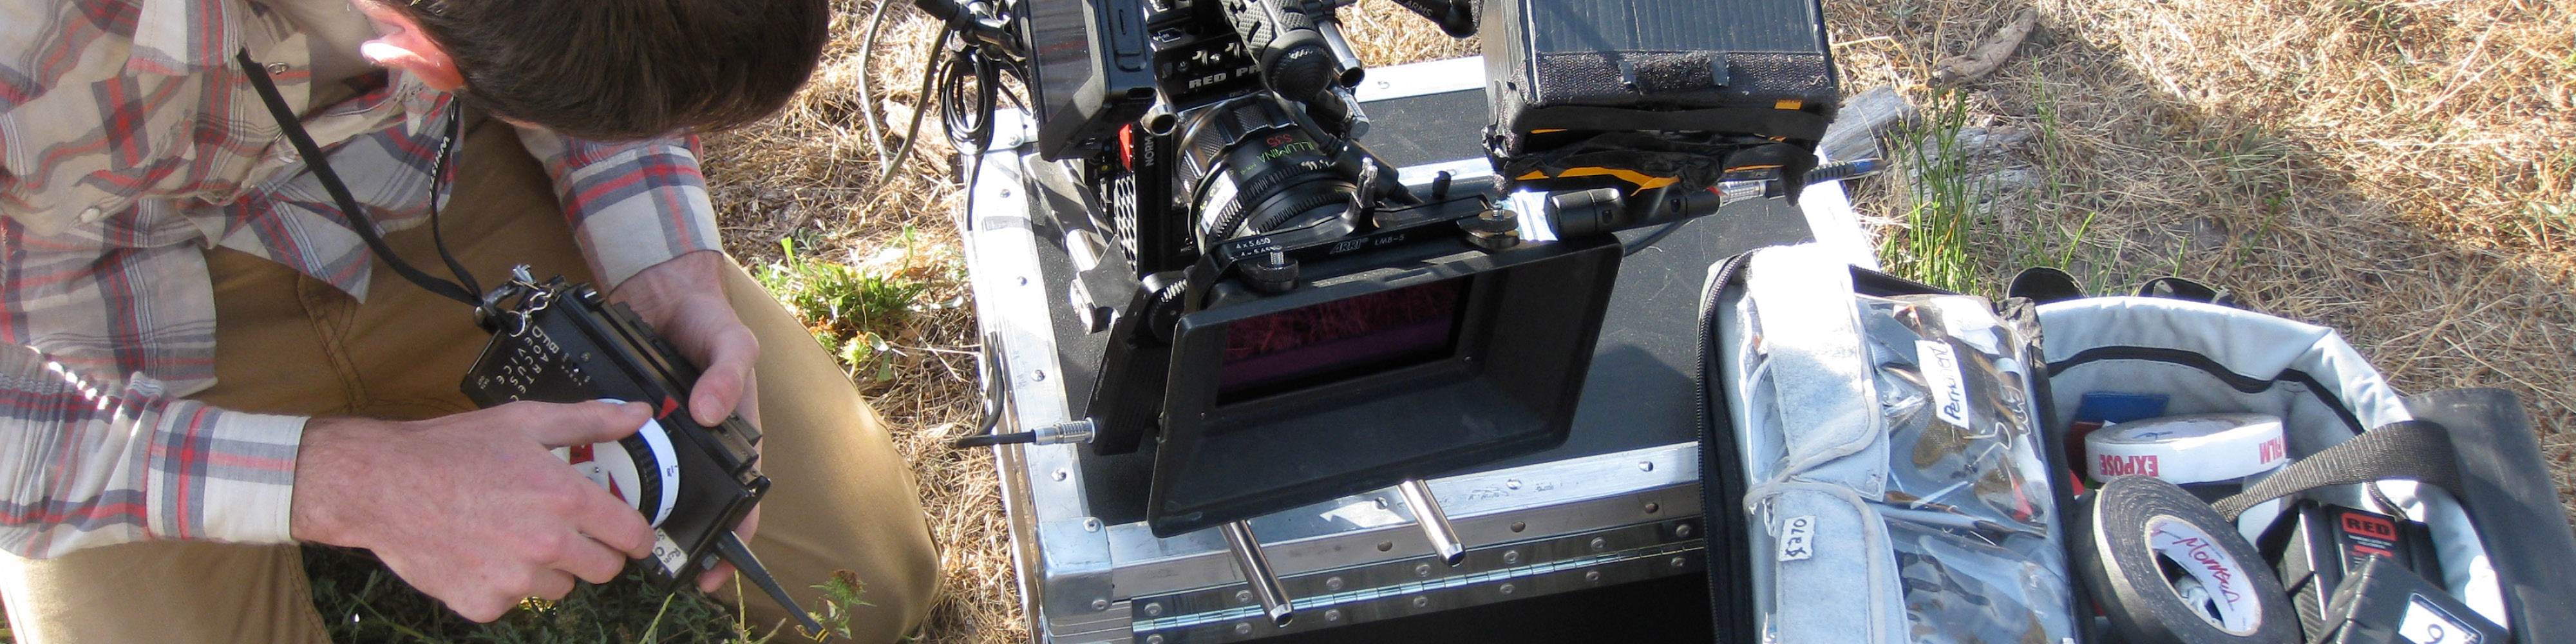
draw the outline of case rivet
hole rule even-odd
[[[1693,532],[1692,526],[1686,522],[1675,527],[1675,536],[1683,538],[1687,538],[1691,536]]]
[[[1508,595],[1513,594],[1516,590],[1515,585],[1508,583],[1504,583],[1498,589],[1501,594]]]
[[[1329,591],[1339,591],[1344,587],[1345,583],[1341,577],[1336,576],[1328,578],[1325,585]]]
[[[1517,564],[1521,562],[1522,557],[1520,552],[1516,550],[1504,552],[1503,559],[1506,564]]]
[[[1641,462],[1637,465],[1641,471],[1651,472],[1654,468],[1653,462],[1648,461],[1646,462]]]
[[[1236,635],[1249,635],[1252,631],[1252,625],[1247,622],[1245,623],[1238,623],[1233,629]]]
[[[1429,604],[1429,598],[1422,596],[1415,596],[1412,601],[1413,606],[1417,608],[1426,608]]]
[[[1596,570],[1594,571],[1587,571],[1583,577],[1589,582],[1599,582],[1603,576]]]
[[[1589,548],[1596,551],[1604,550],[1607,544],[1605,538],[1599,537],[1595,537],[1589,541]]]
[[[1148,603],[1143,609],[1144,613],[1149,617],[1159,617],[1164,611],[1163,607],[1158,603]]]
[[[1110,602],[1104,598],[1095,598],[1090,604],[1093,610],[1097,611],[1106,610],[1110,606]]]
[[[1240,590],[1235,594],[1235,598],[1238,603],[1250,603],[1253,599],[1253,594],[1248,590]]]
[[[1430,575],[1431,569],[1430,565],[1426,563],[1422,564],[1418,564],[1414,570],[1418,577],[1427,577]]]
[[[1644,508],[1644,512],[1650,514],[1659,513],[1660,507],[1658,503],[1650,502],[1645,504]]]
[[[1325,613],[1325,620],[1328,622],[1339,622],[1342,616],[1341,612],[1337,609],[1328,609]]]
[[[1669,560],[1670,565],[1675,568],[1681,568],[1686,566],[1687,562],[1686,558],[1677,556]]]

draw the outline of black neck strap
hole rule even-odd
[[[453,282],[429,275],[400,258],[381,238],[375,225],[328,162],[323,152],[301,125],[300,120],[284,99],[264,67],[252,59],[246,49],[239,52],[236,58],[281,130],[339,208],[352,229],[376,255],[382,258],[397,274],[431,292],[479,308],[485,304],[478,295],[482,290],[469,272],[448,252],[438,231],[439,187],[445,176],[460,124],[456,108],[450,107],[444,135],[432,173],[429,209],[433,241],[442,259],[458,281]]]

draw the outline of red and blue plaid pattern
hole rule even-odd
[[[182,398],[213,383],[215,309],[202,251],[218,245],[271,259],[364,299],[372,257],[273,123],[230,56],[245,48],[270,67],[289,104],[308,104],[315,95],[355,97],[304,109],[304,122],[376,223],[387,232],[421,224],[435,183],[429,175],[451,100],[406,74],[320,87],[313,75],[305,30],[269,6],[240,0],[0,0],[0,81],[0,323],[0,486],[0,547],[29,557],[146,538],[205,538],[252,542],[285,541],[294,462],[303,419],[223,411]],[[603,144],[522,128],[520,138],[547,168],[586,256],[607,288],[663,260],[719,243],[691,137]],[[271,0],[337,4],[347,0]]]

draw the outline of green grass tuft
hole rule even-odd
[[[662,593],[647,586],[637,572],[606,585],[579,583],[571,594],[559,601],[531,600],[492,623],[479,625],[459,617],[436,600],[411,588],[364,550],[309,546],[302,550],[316,608],[335,642],[393,642],[435,644],[558,644],[615,642],[760,644],[791,639],[793,630],[770,625],[744,625],[726,608],[693,591]]]
[[[409,587],[367,551],[307,545],[302,551],[315,605],[333,641],[439,644],[563,644],[586,643],[686,644],[761,644],[812,641],[791,624],[744,624],[734,612],[693,589],[667,594],[649,587],[637,572],[607,584],[578,583],[573,593],[558,601],[530,600],[493,623],[479,624],[464,620],[433,599]],[[808,606],[822,609],[811,614],[833,634],[846,638],[851,607],[866,605],[864,584],[846,571],[838,571],[828,583],[815,585],[820,597],[805,600]]]
[[[1969,241],[1978,223],[1978,200],[1982,190],[1976,169],[1961,148],[1958,140],[1968,112],[1965,92],[1945,90],[1927,122],[1898,134],[1897,165],[1906,171],[1899,197],[1905,205],[1905,227],[1899,240],[1881,247],[1882,263],[1893,273],[1957,292],[1972,292],[1983,278]]]
[[[888,337],[901,337],[915,317],[916,302],[929,288],[925,282],[889,272],[873,271],[799,254],[792,240],[782,240],[783,257],[754,272],[756,280],[807,324],[819,344],[850,367],[860,380],[884,380],[893,377],[893,362],[885,359],[890,348]]]

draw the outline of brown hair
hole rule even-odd
[[[645,138],[681,130],[713,131],[743,125],[777,111],[813,73],[828,37],[829,0],[382,0],[411,16],[451,56],[467,84],[458,94],[465,104],[498,115],[541,125],[569,135],[608,140]]]

